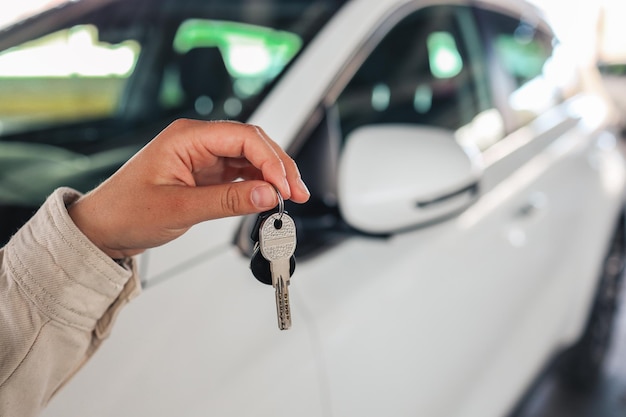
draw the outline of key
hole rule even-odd
[[[251,237],[252,241],[258,243],[259,239],[259,231],[262,224],[271,214],[275,213],[280,209],[276,208],[274,209],[269,211],[263,212],[258,215],[254,226],[252,229],[250,238]]]
[[[279,203],[278,208],[261,213],[258,215],[254,226],[251,232],[251,239],[254,243],[254,247],[249,266],[254,277],[259,281],[267,285],[272,285],[272,279],[269,261],[265,259],[259,250],[259,231],[262,223],[272,214],[280,211],[282,206],[282,213],[287,215],[288,211],[284,211],[284,206]],[[293,276],[295,270],[296,262],[295,255],[292,255],[290,259],[290,276]],[[283,197],[280,196],[279,199]]]
[[[267,285],[272,285],[272,276],[270,266],[270,262],[265,259],[259,250],[259,245],[258,240],[255,244],[253,252],[250,263],[250,268],[253,275],[258,281]],[[293,276],[295,270],[296,262],[295,255],[290,256],[290,276]]]
[[[275,295],[279,329],[284,330],[289,329],[291,325],[291,315],[288,288],[290,277],[290,260],[295,251],[296,245],[296,230],[294,221],[290,216],[282,212],[271,214],[261,225],[259,231],[259,249],[262,255],[270,264],[272,284],[275,289]]]

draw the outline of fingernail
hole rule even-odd
[[[251,199],[256,208],[263,209],[268,209],[276,206],[277,202],[277,195],[275,191],[271,186],[267,186],[263,185],[254,188],[251,192]]]
[[[287,190],[288,194],[287,196],[283,195],[283,199],[287,199],[291,197],[291,189],[288,180],[285,178],[283,178],[283,187]]]
[[[303,178],[299,178],[298,180],[298,184],[300,188],[304,191],[310,196],[310,192],[308,189],[308,188],[302,179]]]

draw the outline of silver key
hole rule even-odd
[[[272,276],[272,284],[275,289],[276,304],[278,319],[278,326],[280,330],[285,330],[290,328],[291,324],[291,315],[288,289],[290,277],[290,258],[294,254],[296,246],[296,231],[295,224],[292,218],[284,212],[271,214],[262,224],[259,231],[259,248],[262,255],[266,260],[270,262],[270,268]]]

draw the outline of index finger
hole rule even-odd
[[[264,179],[275,186],[280,192],[284,199],[291,198],[291,188],[287,178],[287,171],[285,164],[295,165],[292,159],[263,132],[258,126],[230,121],[198,122],[197,127],[199,131],[194,136],[200,146],[210,153],[216,156],[233,158],[244,157],[255,167],[261,171]]]

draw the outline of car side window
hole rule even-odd
[[[562,79],[568,71],[552,71],[557,61],[554,57],[556,40],[552,35],[544,31],[532,22],[486,10],[480,10],[480,16],[486,35],[488,47],[494,59],[495,68],[505,74],[501,87],[508,94],[507,105],[514,114],[513,127],[519,127],[529,122],[561,100],[561,93],[557,87],[559,83],[553,74],[559,72]]]
[[[375,48],[347,85],[337,100],[341,129],[344,137],[360,126],[369,124],[406,123],[438,127],[456,131],[473,123],[475,119],[495,110],[490,98],[489,85],[481,54],[478,37],[471,11],[468,7],[434,6],[414,12],[398,23]],[[482,148],[501,138],[502,132],[497,128],[488,143],[483,144]]]
[[[394,25],[373,48],[362,62],[351,64],[359,66],[335,99],[328,99],[310,119],[318,121],[306,127],[294,156],[312,196],[307,205],[299,205],[286,201],[286,208],[298,224],[298,241],[297,256],[301,258],[316,254],[318,250],[334,245],[355,231],[342,220],[338,205],[337,172],[342,146],[351,131],[362,126],[376,124],[413,124],[452,130],[459,142],[469,142],[483,149],[503,138],[502,118],[492,102],[487,70],[472,10],[462,6],[433,6],[415,11]],[[247,253],[251,247],[245,245],[249,234],[243,234],[241,249]]]

